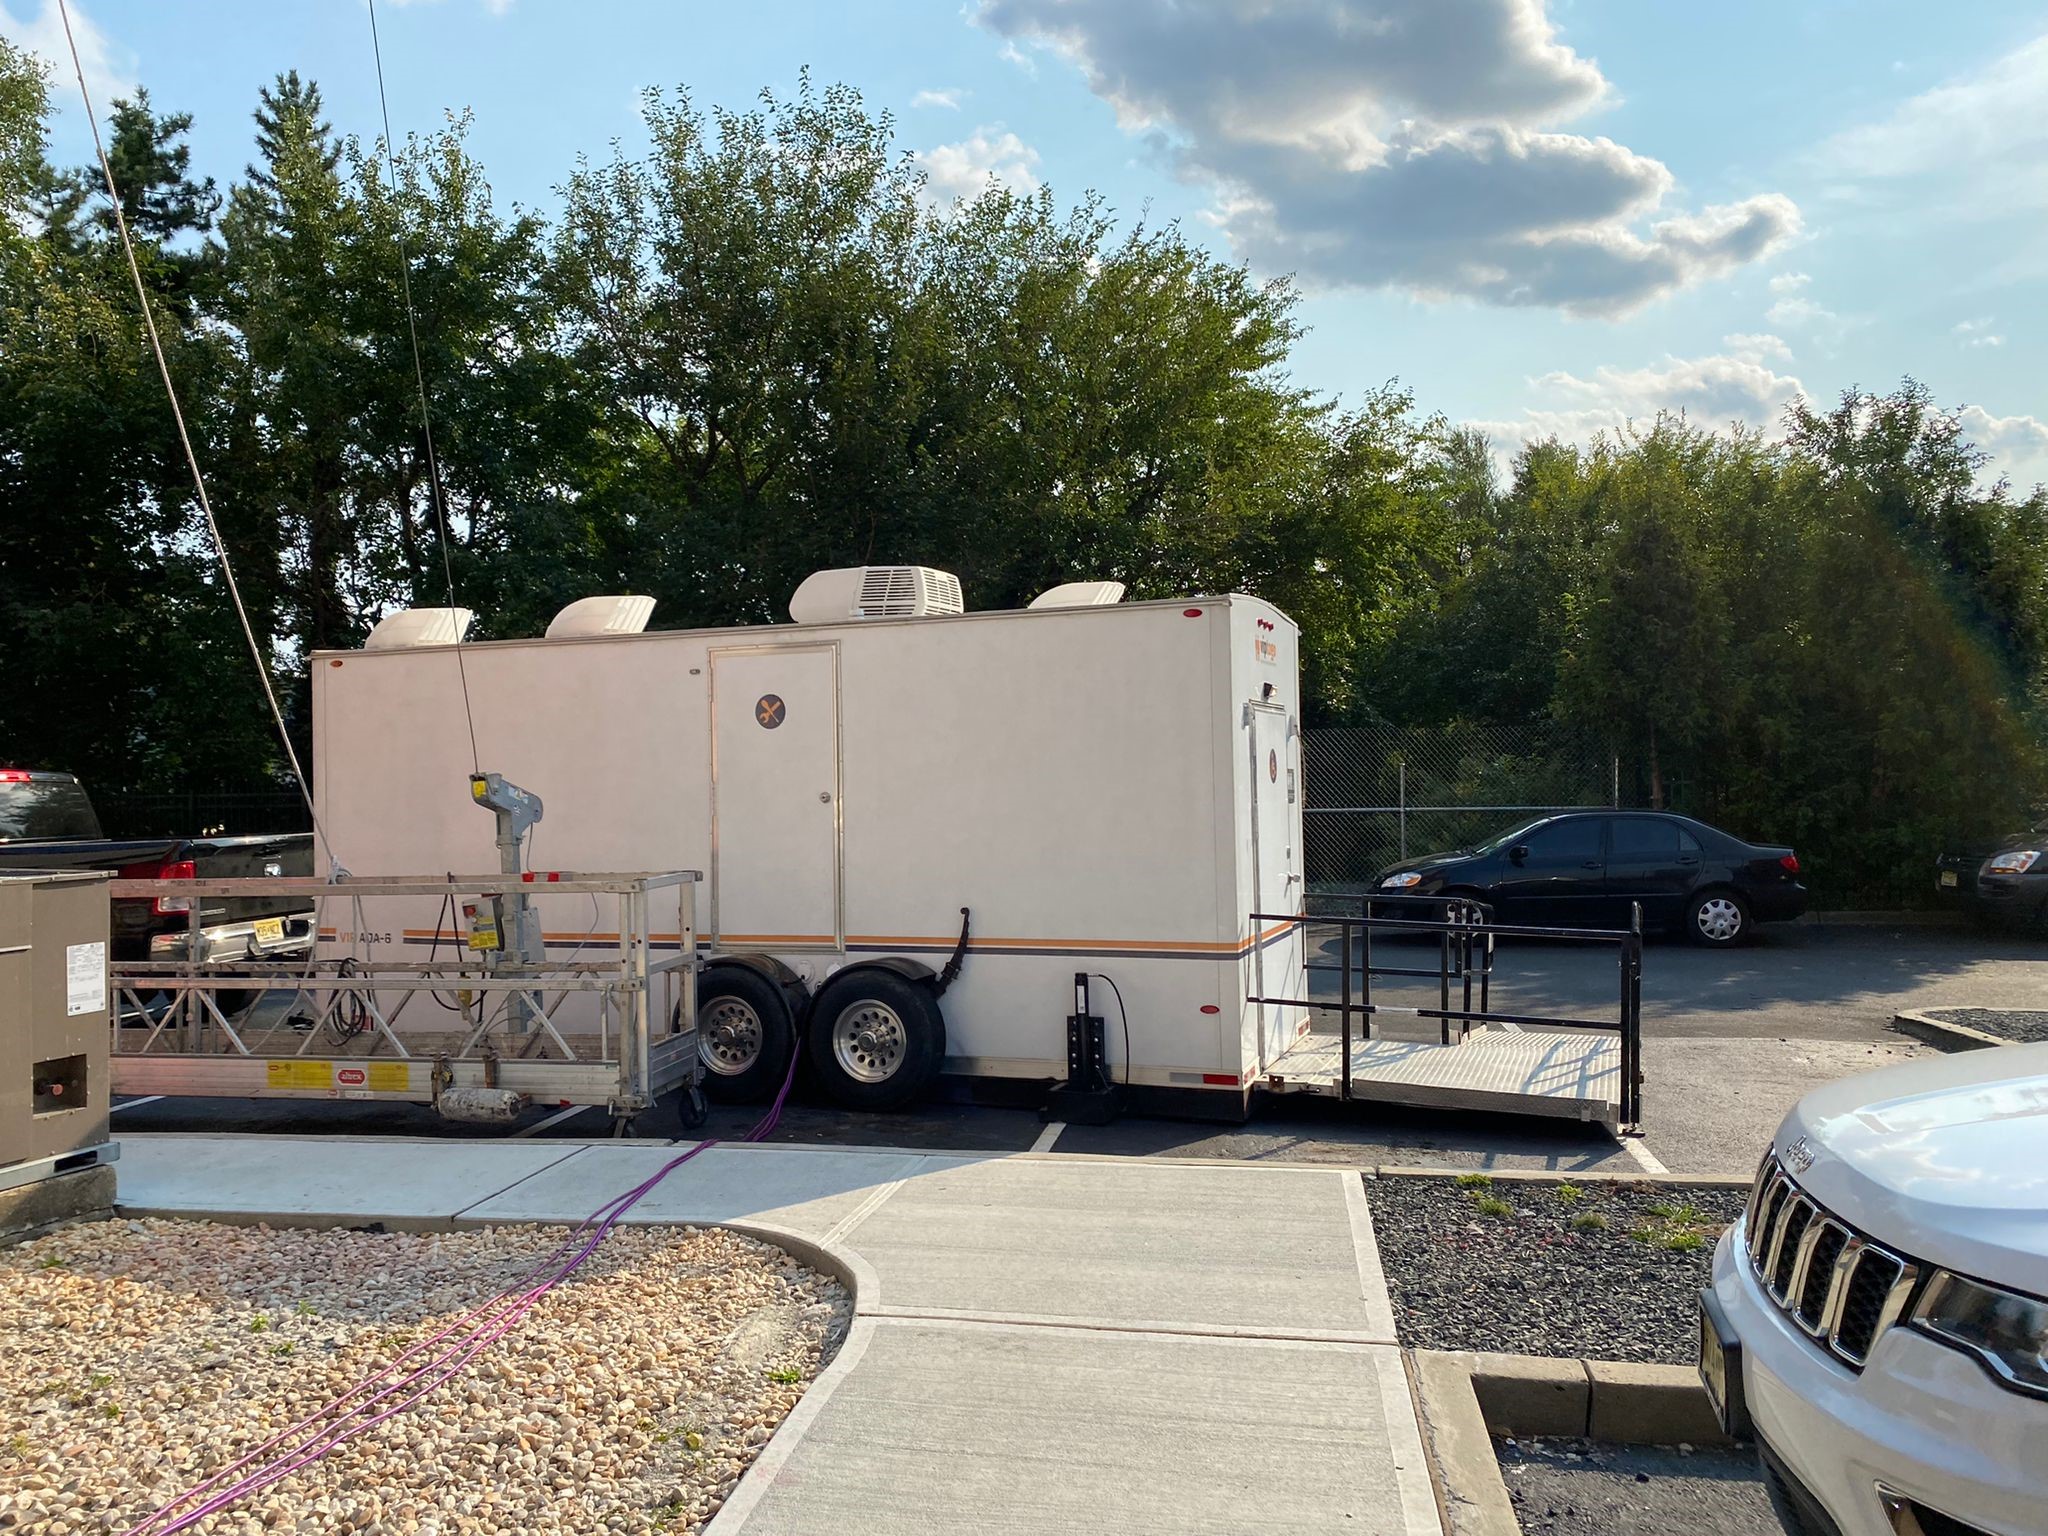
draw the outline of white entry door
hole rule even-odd
[[[713,811],[712,903],[714,942],[722,947],[843,948],[837,647],[827,644],[712,650]]]
[[[1246,709],[1251,758],[1253,866],[1256,908],[1259,913],[1290,916],[1302,910],[1299,839],[1301,824],[1296,736],[1283,709],[1255,702]],[[1304,931],[1298,926],[1263,936],[1281,925],[1268,921],[1254,924],[1253,984],[1259,996],[1306,998]],[[1306,1011],[1300,1008],[1267,1003],[1260,1008],[1260,1069],[1268,1068],[1296,1044]]]

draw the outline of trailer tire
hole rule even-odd
[[[818,993],[810,1013],[807,1036],[811,1065],[831,1099],[847,1108],[888,1111],[908,1104],[928,1087],[942,1066],[945,1047],[944,1019],[928,983],[910,980],[890,970],[866,967],[834,978]]]
[[[704,1068],[702,1088],[706,1097],[719,1103],[749,1103],[765,1101],[783,1084],[796,1040],[793,1022],[782,990],[756,969],[744,966],[717,966],[706,970],[698,984],[699,1056]]]

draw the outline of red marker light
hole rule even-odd
[[[1184,617],[1194,618],[1202,616],[1203,610],[1199,608],[1188,608],[1184,610]]]
[[[1210,1004],[1206,1005],[1201,1005],[1200,1012],[1206,1015],[1214,1015],[1219,1014],[1221,1010],[1218,1005]]]

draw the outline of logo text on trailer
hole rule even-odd
[[[1279,649],[1277,643],[1277,625],[1266,619],[1260,618],[1255,621],[1258,632],[1255,637],[1256,656],[1259,662],[1276,666],[1279,661]]]

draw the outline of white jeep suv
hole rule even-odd
[[[1730,1432],[1754,1436],[1781,1516],[1792,1530],[1823,1536],[2037,1536],[2048,1534],[2048,1044],[1982,1050],[1871,1072],[1811,1092],[1782,1123],[1742,1219],[1721,1238],[1702,1303],[1701,1375]]]

